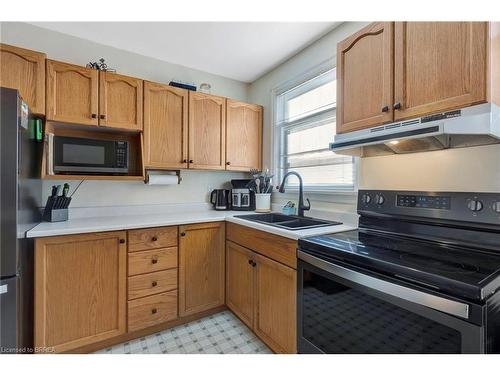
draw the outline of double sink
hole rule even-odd
[[[265,214],[237,215],[233,217],[250,221],[290,230],[299,230],[315,228],[343,224],[338,222],[291,215],[287,215],[278,213],[267,213]]]

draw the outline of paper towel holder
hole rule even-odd
[[[181,173],[181,171],[179,170],[172,170],[154,169],[146,169],[145,172],[145,178],[144,183],[147,184],[148,184],[149,180],[149,172],[162,172],[160,173],[165,174],[176,175],[178,178],[178,184],[180,184],[182,180]]]

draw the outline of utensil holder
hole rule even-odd
[[[255,211],[258,212],[270,212],[271,210],[271,193],[265,193],[257,194],[256,192],[255,197],[255,204],[256,208]]]

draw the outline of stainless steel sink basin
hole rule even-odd
[[[238,215],[233,217],[255,222],[290,230],[299,230],[343,224],[339,222],[317,219],[306,217],[301,217],[293,215],[286,215],[278,213],[270,213],[266,214]]]

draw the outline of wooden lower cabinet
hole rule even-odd
[[[274,351],[278,353],[296,353],[296,270],[227,240],[226,249],[226,302],[228,307],[246,324]]]
[[[230,241],[226,241],[226,305],[248,326],[253,328],[254,314],[254,287],[255,281],[253,263],[253,252],[245,248]]]
[[[255,255],[255,303],[254,332],[269,346],[276,352],[281,353],[296,353],[296,270],[292,269],[266,257]]]
[[[38,238],[35,242],[35,303],[34,346],[52,348],[56,352],[66,351],[124,334],[126,330],[126,231]]]
[[[180,226],[179,255],[179,316],[184,316],[224,305],[225,283],[224,273],[225,267],[225,222],[219,222]]]
[[[133,230],[128,232],[128,331],[133,332],[174,320],[178,317],[178,283],[177,279],[178,271],[178,228],[175,226]],[[160,246],[171,246],[165,248]]]
[[[254,243],[247,242],[251,236],[247,228],[228,223],[228,241],[225,237],[226,227],[224,221],[180,226],[137,230],[128,232],[122,231],[37,238],[35,242],[35,329],[34,342],[36,347],[53,348],[53,352],[84,352],[93,351],[180,324],[223,310],[226,305],[276,353],[296,353],[296,270],[283,262],[291,263],[290,258],[277,250],[283,247],[286,254],[291,254],[295,242],[260,231]],[[178,247],[154,248],[158,244],[174,245],[178,243]],[[243,243],[245,247],[233,242],[229,236]],[[270,248],[263,245],[274,241]],[[177,228],[180,235],[177,242]]]

